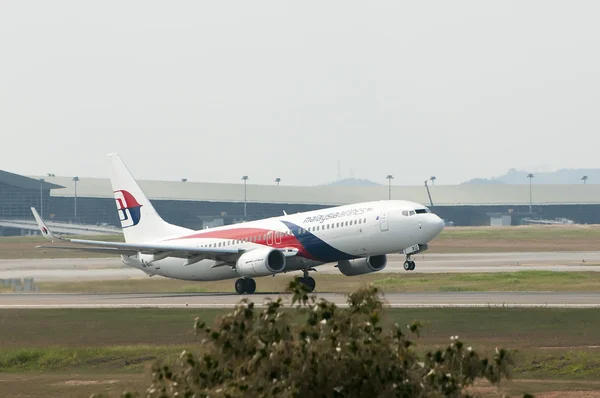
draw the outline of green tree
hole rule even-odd
[[[375,287],[364,288],[348,295],[348,308],[341,308],[330,302],[308,295],[302,284],[292,281],[288,289],[293,293],[292,310],[285,310],[281,300],[267,301],[262,309],[245,299],[230,312],[218,318],[211,327],[196,319],[195,330],[200,339],[199,353],[182,352],[176,366],[156,365],[152,374],[152,383],[145,393],[150,398],[186,397],[467,397],[466,387],[471,386],[476,379],[486,379],[495,385],[510,375],[509,371],[513,363],[510,352],[498,348],[492,358],[483,358],[453,335],[447,346],[419,357],[409,336],[419,334],[420,324],[383,326],[384,301]]]

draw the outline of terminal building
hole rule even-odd
[[[205,183],[185,181],[148,181],[140,180],[139,184],[159,213],[166,221],[193,229],[200,229],[251,220],[294,213],[359,202],[388,199],[388,186],[301,186]],[[600,224],[600,184],[558,185],[533,185],[530,192],[530,185],[486,185],[466,184],[429,186],[429,194],[426,186],[391,186],[391,198],[418,202],[428,206],[450,225],[458,226],[491,225],[517,225],[525,223],[565,223]],[[91,231],[118,231],[119,221],[109,179],[44,176],[26,176],[0,171],[0,234],[17,235],[35,229],[35,225],[29,226],[33,219],[29,207],[41,209],[42,216],[50,223],[55,222],[59,226],[72,225],[87,225]]]

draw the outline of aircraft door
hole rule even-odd
[[[273,243],[273,232],[271,231],[270,230],[267,234],[267,245],[272,245]]]
[[[380,222],[380,227],[381,231],[388,231],[389,229],[388,217],[388,213],[387,210],[382,210],[379,218]]]
[[[275,242],[276,244],[280,244],[281,243],[282,233],[278,231],[276,232],[275,233]]]

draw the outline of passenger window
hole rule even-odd
[[[359,219],[359,224],[362,224],[362,219]]]

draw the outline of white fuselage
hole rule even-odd
[[[399,252],[416,244],[426,244],[441,232],[444,225],[443,221],[424,206],[414,202],[390,200],[354,204],[237,224],[197,231],[161,240],[154,243],[200,247],[250,250],[267,247],[290,250],[296,254],[286,258],[285,272],[299,270],[339,261]],[[158,260],[152,255],[143,254],[122,257],[125,264],[141,269],[149,274],[185,280],[218,280],[236,278],[240,276],[235,268],[214,260],[202,260],[186,266],[186,259],[170,257]]]

